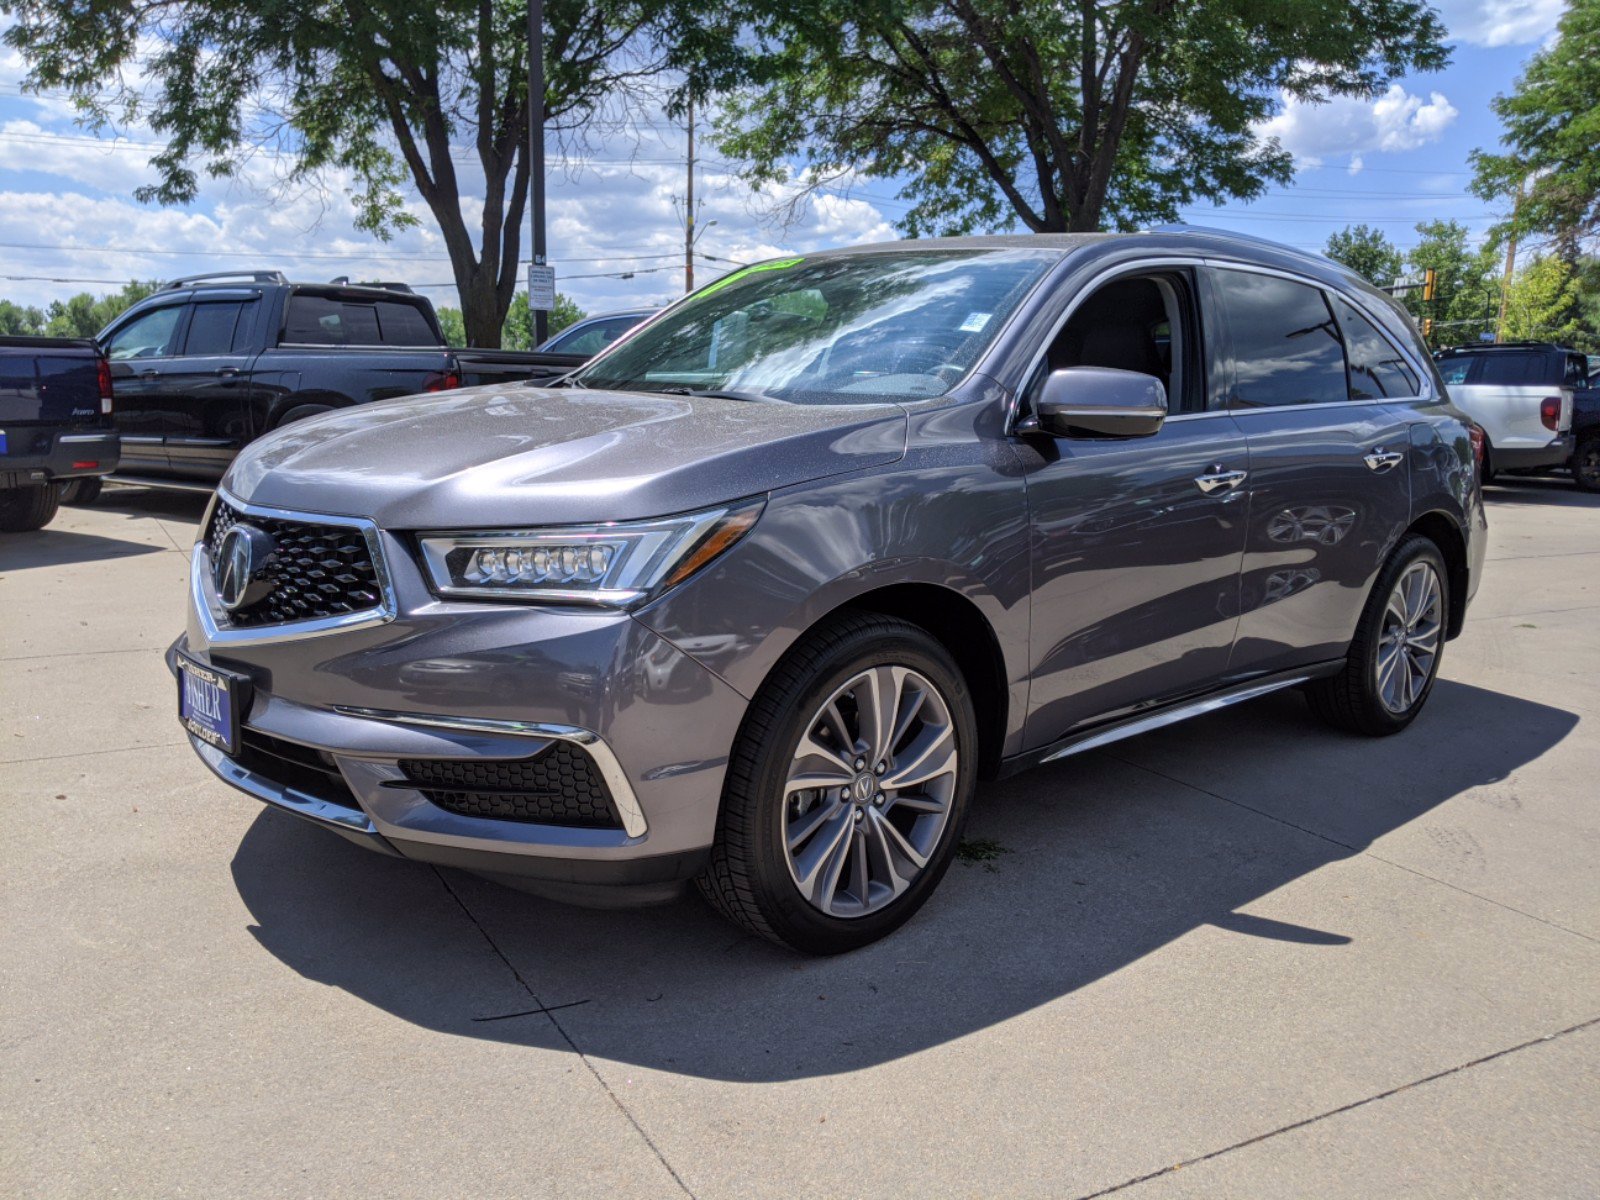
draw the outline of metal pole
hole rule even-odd
[[[692,92],[688,98],[687,117],[687,179],[685,235],[685,294],[694,291],[694,269],[693,265],[695,210],[694,189],[694,106]]]
[[[546,184],[545,171],[545,85],[543,55],[543,0],[529,0],[528,14],[529,66],[529,112],[530,202],[532,233],[532,262],[539,267],[547,264],[545,217]],[[542,344],[548,338],[549,314],[543,310],[534,310],[534,346]],[[530,286],[529,304],[533,299]]]

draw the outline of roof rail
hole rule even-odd
[[[1523,339],[1489,343],[1489,342],[1466,343],[1446,349],[1454,351],[1477,352],[1510,348],[1535,348],[1553,350],[1563,350],[1558,344],[1549,341],[1533,339]]]
[[[1323,258],[1327,257],[1315,251],[1305,250],[1268,238],[1226,229],[1177,222],[1155,226],[1142,231],[1149,233],[1182,233],[1214,236],[1228,240],[1256,244],[1279,251],[1307,257]]]
[[[407,294],[415,294],[413,288],[404,282],[394,281],[360,281],[352,282],[348,275],[335,277],[328,283],[333,286],[343,286],[375,289]]]
[[[231,270],[205,273],[176,278],[165,283],[159,290],[163,291],[176,289],[199,283],[227,279],[245,279],[256,283],[288,284],[288,279],[283,273],[275,270]]]

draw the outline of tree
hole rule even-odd
[[[1403,260],[1401,252],[1378,230],[1362,224],[1348,227],[1329,236],[1325,251],[1326,256],[1349,268],[1376,286],[1389,286],[1401,271]]]
[[[159,283],[135,281],[125,285],[120,291],[98,297],[86,292],[77,294],[64,301],[53,301],[46,310],[44,331],[48,336],[86,338],[95,336],[118,315],[134,304],[154,293],[159,288]]]
[[[1488,247],[1474,251],[1469,245],[1469,231],[1458,222],[1437,220],[1416,225],[1420,241],[1407,253],[1406,261],[1414,274],[1430,269],[1435,271],[1435,300],[1425,301],[1419,288],[1403,293],[1403,302],[1418,320],[1430,316],[1436,323],[1431,341],[1434,346],[1475,341],[1482,332],[1494,332],[1500,292],[1497,258]]]
[[[804,161],[803,188],[830,187],[845,173],[908,180],[899,194],[913,203],[901,226],[911,234],[1020,226],[1032,232],[1081,231],[1175,219],[1179,207],[1201,199],[1252,198],[1293,176],[1291,155],[1253,128],[1277,109],[1281,94],[1303,101],[1376,94],[1396,74],[1445,66],[1444,28],[1422,0],[818,0],[745,0],[754,14],[752,86],[736,91],[718,120],[718,141],[725,153],[748,160],[752,182],[788,179],[788,160]]]
[[[151,161],[158,181],[136,193],[143,200],[182,205],[196,198],[200,175],[235,177],[262,151],[283,156],[285,184],[310,181],[330,167],[352,172],[357,226],[382,238],[415,221],[402,190],[408,181],[429,208],[449,253],[470,345],[496,345],[515,289],[529,181],[526,4],[513,0],[270,0],[0,0],[16,21],[4,37],[26,60],[30,87],[67,89],[91,121],[142,118],[168,143]],[[737,56],[736,40],[690,0],[546,0],[545,115],[560,135],[583,142],[580,126],[598,117],[618,118],[624,105],[661,72],[693,61],[703,86],[712,87]],[[462,206],[481,175],[484,203]]]
[[[1507,292],[1505,334],[1507,340],[1534,339],[1570,344],[1582,333],[1579,306],[1578,281],[1570,265],[1560,255],[1549,254],[1536,257],[1518,270]]]
[[[527,296],[524,291],[515,295],[502,329],[501,346],[508,349],[533,349],[533,321],[527,306]],[[549,316],[549,332],[551,336],[586,316],[585,312],[565,294],[557,293],[555,307]],[[462,315],[459,309],[444,307],[436,310],[448,346],[463,346],[465,329]]]
[[[1533,56],[1510,96],[1498,96],[1491,104],[1504,125],[1501,141],[1506,153],[1473,152],[1475,176],[1471,190],[1484,199],[1506,198],[1526,189],[1512,214],[1496,233],[1546,233],[1563,242],[1570,258],[1580,240],[1600,233],[1600,0],[1574,0],[1558,24],[1558,41]]]
[[[19,336],[38,335],[42,333],[45,319],[44,314],[39,308],[31,306],[20,306],[8,300],[0,300],[0,336]]]

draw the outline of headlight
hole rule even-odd
[[[755,501],[678,516],[642,521],[519,531],[421,535],[422,558],[439,595],[629,607],[688,578],[730,547],[753,526],[765,503]]]

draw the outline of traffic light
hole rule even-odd
[[[1421,324],[1421,330],[1425,339],[1431,338],[1434,324],[1433,318],[1429,317],[1423,317]]]
[[[1424,301],[1431,301],[1435,299],[1436,287],[1436,270],[1432,268],[1426,268],[1424,274],[1422,297]]]

